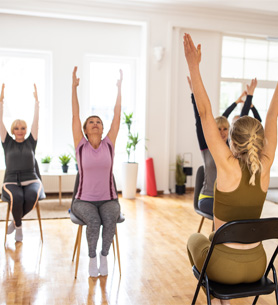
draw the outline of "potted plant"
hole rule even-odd
[[[71,158],[72,157],[68,154],[63,154],[59,156],[59,159],[62,165],[62,169],[64,173],[67,173],[68,169],[68,163],[70,162]]]
[[[131,199],[135,198],[136,195],[137,183],[138,163],[135,162],[135,154],[136,146],[140,140],[139,141],[138,134],[132,134],[131,131],[131,127],[132,123],[133,113],[128,114],[124,113],[124,124],[127,125],[128,131],[128,140],[126,146],[126,150],[128,157],[128,161],[123,163],[122,172],[122,194],[123,198]],[[131,153],[132,149],[134,153],[134,162],[130,162],[130,157]]]
[[[175,172],[176,186],[176,193],[179,195],[185,194],[185,187],[186,179],[186,175],[183,170],[184,159],[178,153],[176,160],[176,168]]]
[[[51,159],[53,158],[48,155],[42,158],[41,159],[41,165],[42,169],[44,172],[48,172],[51,160],[53,160]]]

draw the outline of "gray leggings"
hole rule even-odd
[[[100,230],[100,226],[103,225],[102,234],[102,250],[101,252],[103,256],[107,256],[109,251],[110,246],[113,240],[115,233],[116,225],[120,212],[120,207],[119,203],[117,199],[108,201],[96,201],[92,202],[75,199],[72,205],[72,210],[75,215],[87,225],[87,229],[86,231],[89,253],[89,257],[94,258],[96,255],[96,249]]]

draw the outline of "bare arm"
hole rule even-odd
[[[73,71],[72,82],[72,129],[74,141],[74,144],[75,148],[76,148],[83,137],[82,129],[81,124],[79,112],[79,104],[77,94],[77,88],[79,84],[80,79],[76,77],[77,67],[75,66]]]
[[[201,60],[201,47],[199,44],[196,48],[189,34],[184,34],[184,50],[190,73],[193,90],[199,114],[202,124],[203,130],[208,147],[213,157],[217,167],[217,169],[226,165],[229,158],[232,155],[230,150],[226,144],[222,139],[212,113],[211,105],[204,86],[202,80],[199,68],[199,64]]]
[[[111,125],[110,129],[107,135],[115,147],[115,144],[118,133],[120,127],[121,111],[121,87],[123,78],[123,74],[121,69],[120,71],[120,77],[117,83],[118,90],[116,102],[114,109],[114,116]]]
[[[265,125],[265,140],[264,147],[262,153],[264,155],[267,157],[264,163],[266,163],[269,168],[270,168],[273,162],[275,156],[275,152],[277,144],[277,128],[278,106],[278,85],[277,83],[274,93],[267,113]]]
[[[35,141],[38,137],[39,119],[39,104],[37,91],[36,84],[34,84],[34,93],[35,102],[34,113],[33,122],[31,128],[31,133]]]
[[[2,86],[0,98],[0,134],[2,143],[4,143],[7,133],[7,131],[3,122],[3,110],[4,94],[4,90],[5,86],[3,83]]]

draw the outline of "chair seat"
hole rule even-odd
[[[271,294],[274,290],[275,292],[275,284],[269,279],[264,276],[258,281],[253,283],[244,283],[233,285],[227,285],[212,281],[210,281],[210,293],[215,297],[219,299],[223,299],[240,298],[260,295],[263,294]]]

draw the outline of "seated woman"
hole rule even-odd
[[[3,83],[0,98],[0,133],[2,144],[4,149],[6,168],[2,193],[4,197],[9,199],[10,207],[14,219],[9,225],[7,233],[10,234],[16,231],[15,236],[16,241],[23,241],[22,224],[22,218],[35,207],[43,191],[44,193],[42,184],[35,170],[35,149],[37,144],[39,115],[39,104],[36,85],[34,87],[35,106],[33,123],[32,123],[30,135],[26,138],[27,126],[26,122],[18,119],[13,122],[11,128],[11,134],[14,135],[14,139],[8,134],[3,122],[3,112],[4,90],[5,86]]]
[[[230,148],[223,142],[212,114],[211,104],[204,87],[199,69],[201,58],[201,45],[195,46],[189,34],[184,34],[184,50],[191,77],[194,95],[202,124],[206,142],[216,164],[217,176],[214,193],[214,222],[216,230],[222,225],[228,221],[244,219],[256,219],[260,218],[270,179],[270,169],[274,159],[277,142],[278,91],[278,84],[276,88],[266,118],[265,131],[257,119],[244,116],[235,121],[230,130]],[[233,284],[256,281],[263,275],[266,265],[266,255],[262,243],[248,244],[234,244],[216,245],[207,270],[208,278],[221,283]],[[196,233],[190,236],[187,245],[190,262],[201,270],[211,243],[210,239],[199,233]],[[228,301],[214,299],[213,304],[229,304]]]
[[[208,214],[213,215],[213,203],[214,199],[213,192],[214,184],[216,177],[216,168],[215,163],[209,150],[205,139],[201,122],[194,96],[190,77],[187,77],[188,83],[192,93],[191,96],[195,118],[196,124],[196,131],[199,145],[204,163],[204,179],[203,186],[200,192],[198,204],[199,209],[204,212]],[[237,118],[248,114],[250,107],[253,106],[251,109],[253,109],[254,116],[261,121],[260,117],[256,109],[252,104],[252,100],[255,88],[257,84],[257,80],[253,79],[250,85],[251,86],[247,85],[247,90],[243,92],[239,98],[232,104],[226,109],[222,116],[216,117],[215,120],[223,141],[227,143],[228,138],[228,134],[230,125],[227,119],[236,106],[240,103],[244,103],[241,113]],[[242,98],[247,95],[246,102],[245,100],[245,104]]]
[[[82,130],[79,114],[79,105],[77,95],[77,88],[79,84],[79,78],[76,77],[77,67],[75,67],[73,72],[72,93],[72,125],[73,135],[80,177],[79,186],[75,200],[73,201],[72,208],[73,213],[87,225],[87,229],[86,233],[87,237],[90,261],[89,264],[89,275],[92,277],[97,277],[99,273],[104,276],[108,274],[107,257],[111,243],[115,234],[116,225],[120,212],[120,208],[113,182],[113,173],[112,173],[114,153],[114,148],[120,125],[121,109],[121,96],[122,72],[120,69],[120,78],[117,83],[118,91],[116,103],[114,109],[114,117],[109,131],[106,137],[102,140],[103,129],[103,125],[102,121],[99,117],[94,115],[88,117],[83,125],[84,136]],[[102,249],[99,255],[100,264],[98,269],[96,250],[101,223],[103,225],[102,238]]]

